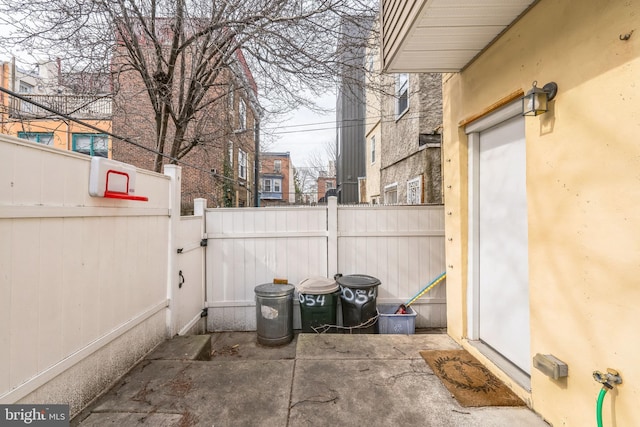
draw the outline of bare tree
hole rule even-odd
[[[310,168],[306,167],[296,167],[294,170],[294,181],[296,197],[296,204],[306,204],[317,200],[316,194],[317,192],[317,172]]]
[[[308,169],[316,171],[316,176],[335,176],[335,164],[337,157],[337,146],[335,140],[328,140],[323,143],[322,149],[314,151],[309,154],[306,165]]]
[[[143,84],[141,94],[153,108],[154,147],[158,152],[154,166],[158,172],[166,156],[174,164],[203,141],[203,132],[198,132],[197,121],[206,119],[210,107],[224,100],[230,89],[223,77],[228,73],[234,74],[237,81],[244,82],[246,92],[251,93],[251,82],[241,78],[243,66],[248,66],[258,82],[260,96],[268,98],[272,112],[288,111],[301,105],[314,108],[313,100],[305,94],[317,95],[335,86],[338,76],[345,68],[337,41],[341,36],[342,22],[369,26],[375,14],[376,0],[0,0],[0,23],[12,29],[12,33],[0,40],[0,46],[6,53],[18,46],[24,51],[40,57],[61,58],[70,69],[114,74],[114,90],[119,90],[118,77],[125,72],[134,72]],[[365,38],[351,42],[366,44]],[[244,58],[238,58],[238,52],[244,52]]]
[[[335,177],[336,146],[335,141],[328,140],[323,144],[323,149],[309,153],[305,166],[296,167],[294,171],[294,181],[296,188],[296,203],[301,203],[305,204],[318,199],[318,178],[322,176],[331,177]]]

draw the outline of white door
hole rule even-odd
[[[526,191],[526,160],[524,122],[523,116],[515,116],[479,133],[478,198],[478,267],[479,305],[478,322],[480,339],[524,371],[530,375],[529,294],[528,277],[528,229]]]

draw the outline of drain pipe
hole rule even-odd
[[[608,390],[613,389],[615,384],[621,384],[622,380],[618,372],[615,370],[608,368],[606,374],[599,371],[593,371],[593,379],[602,384],[602,388],[599,393],[597,400],[596,412],[597,422],[597,427],[603,427],[602,414],[602,408],[605,396]]]

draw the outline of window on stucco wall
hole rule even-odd
[[[396,204],[398,203],[397,192],[397,183],[393,183],[384,187],[384,203],[387,204]]]
[[[408,181],[407,182],[407,204],[413,205],[422,203],[422,181],[421,177],[417,177]]]
[[[374,164],[376,159],[376,141],[375,136],[372,136],[371,139],[371,151],[370,155],[371,159],[371,164]]]
[[[408,103],[409,76],[409,74],[405,73],[395,74],[395,82],[396,88],[395,92],[396,100],[396,118],[400,117],[403,114],[407,111],[409,106]]]

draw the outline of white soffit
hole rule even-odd
[[[428,0],[423,7],[418,18],[409,30],[389,68],[389,71],[404,72],[458,72],[486,47],[537,0]]]

